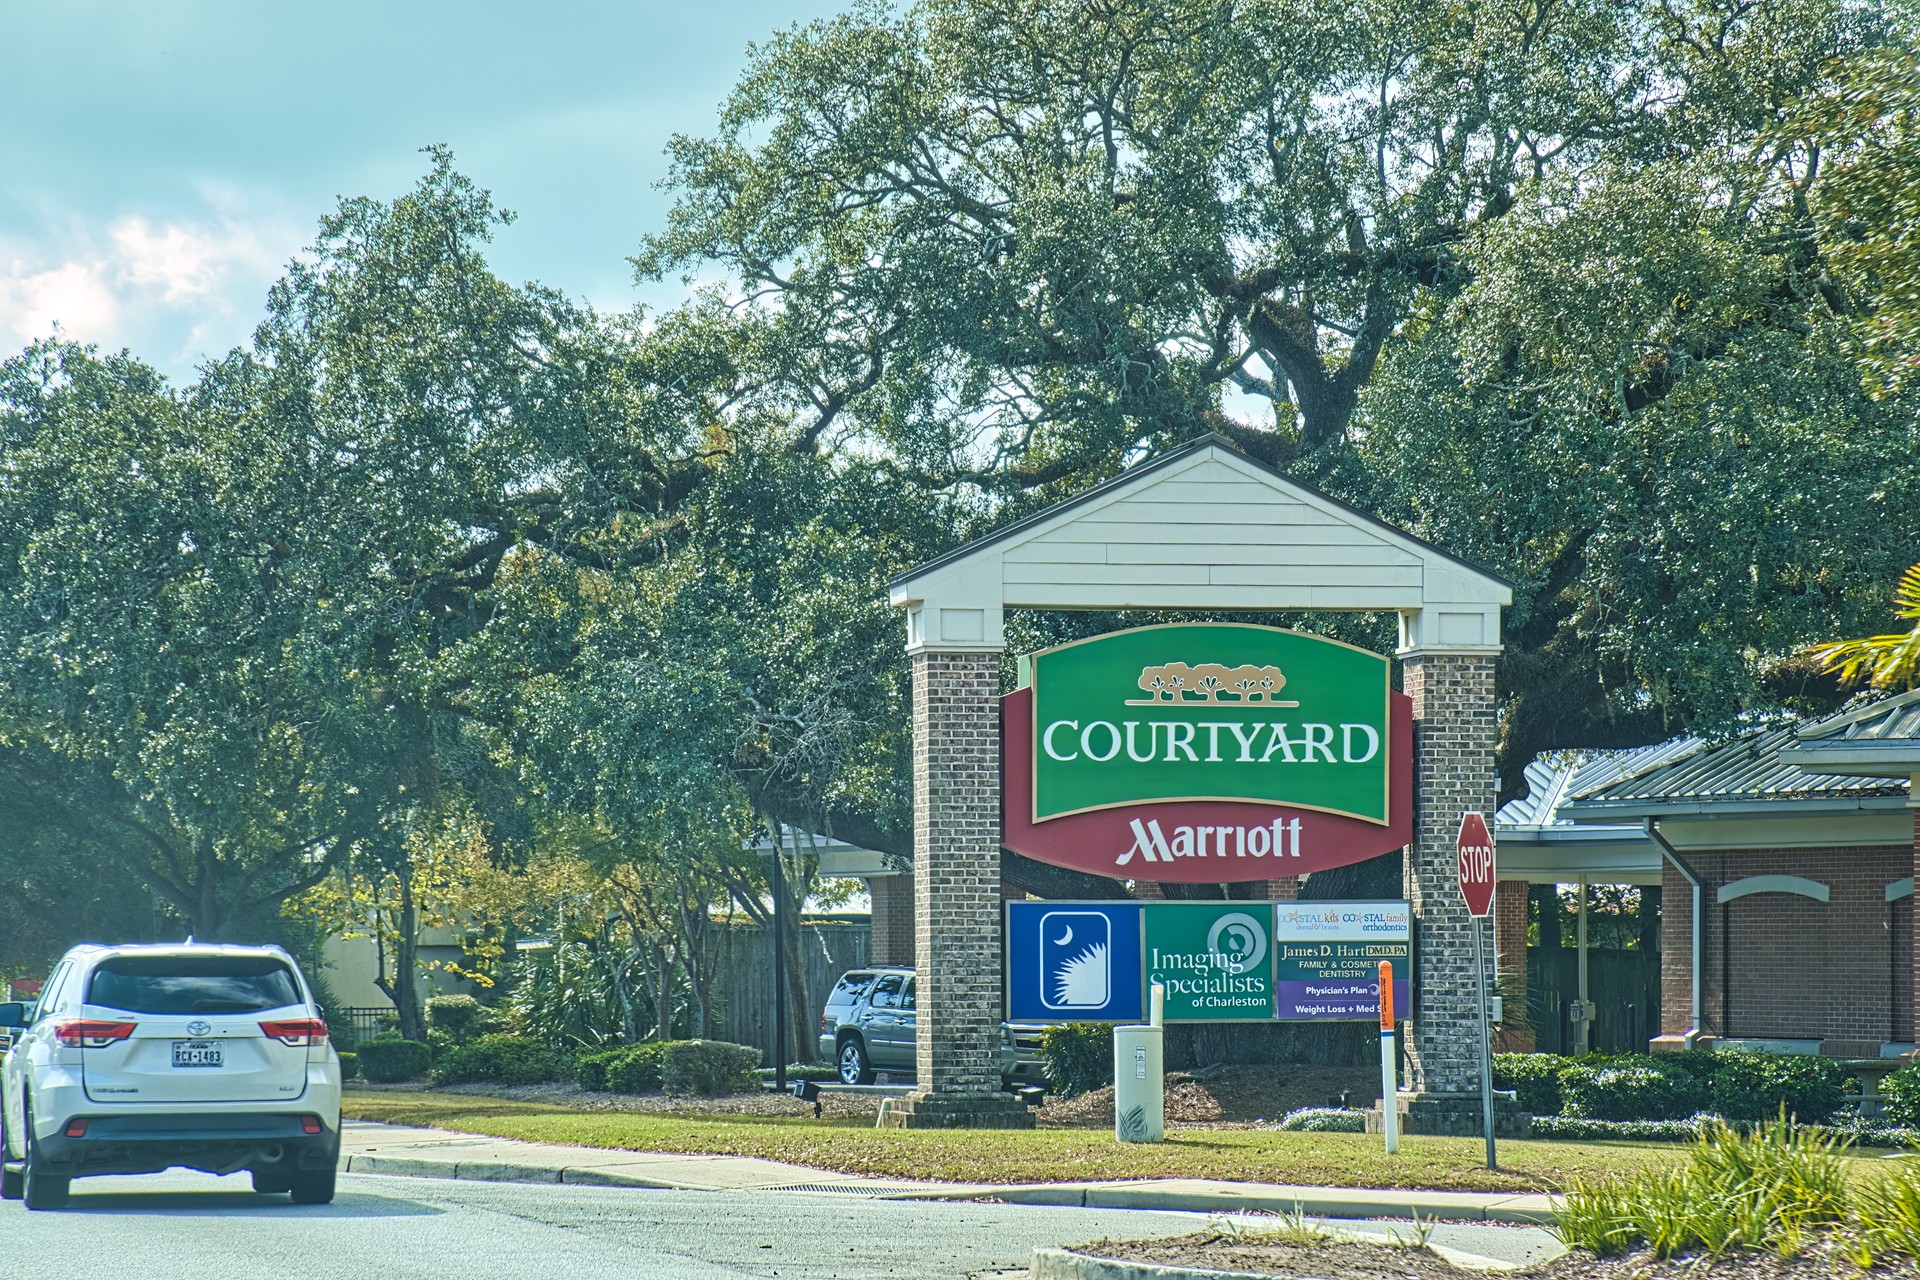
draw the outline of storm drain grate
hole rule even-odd
[[[923,1184],[869,1182],[854,1183],[811,1183],[791,1184],[761,1188],[766,1191],[853,1195],[877,1195],[926,1190]]]

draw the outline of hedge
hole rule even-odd
[[[348,1051],[338,1053],[341,1071],[341,1078],[346,1081],[358,1077],[358,1053]]]
[[[363,1077],[373,1083],[395,1083],[417,1079],[426,1075],[431,1064],[431,1051],[425,1043],[396,1038],[381,1037],[361,1043],[357,1055],[357,1064]]]
[[[672,1095],[716,1096],[758,1088],[757,1070],[762,1056],[758,1048],[718,1041],[687,1040],[665,1042],[659,1052],[660,1085],[664,1093]]]
[[[1332,1133],[1365,1133],[1365,1112],[1348,1108],[1306,1107],[1287,1113],[1278,1124],[1279,1129],[1289,1131]]]
[[[1049,1025],[1042,1035],[1040,1052],[1055,1093],[1061,1097],[1069,1097],[1103,1088],[1113,1083],[1112,1023],[1069,1023]]]
[[[1899,1125],[1920,1126],[1920,1066],[1911,1065],[1888,1074],[1882,1083],[1885,1113],[1890,1120]]]
[[[644,1093],[659,1090],[661,1083],[660,1062],[667,1042],[650,1042],[598,1052],[581,1058],[575,1063],[575,1079],[581,1088],[599,1092]]]
[[[530,1037],[501,1033],[481,1036],[470,1044],[457,1046],[447,1051],[434,1063],[432,1075],[436,1085],[479,1082],[512,1085],[544,1083],[568,1079],[574,1070],[570,1056]]]
[[[1824,1122],[1839,1106],[1848,1075],[1837,1062],[1811,1055],[1787,1055],[1729,1050],[1644,1054],[1592,1055],[1575,1059],[1545,1054],[1496,1054],[1495,1087],[1514,1090],[1522,1107],[1534,1115],[1616,1122],[1671,1121],[1709,1112],[1736,1121],[1758,1121],[1778,1116],[1783,1108],[1804,1123]],[[1914,1099],[1913,1121],[1920,1121],[1920,1078],[1911,1087]]]
[[[464,1044],[482,1036],[502,1031],[504,1023],[498,1014],[471,995],[440,995],[429,998],[426,1003],[426,1016],[429,1032],[443,1034],[452,1044]]]

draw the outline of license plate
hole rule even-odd
[[[210,1041],[177,1041],[172,1044],[172,1065],[177,1068],[218,1068],[222,1066],[222,1044]]]

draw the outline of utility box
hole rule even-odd
[[[1117,1140],[1125,1142],[1159,1142],[1165,1138],[1162,1027],[1153,1025],[1123,1025],[1114,1027],[1115,1079],[1115,1132]]]

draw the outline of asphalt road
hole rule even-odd
[[[69,1210],[28,1214],[17,1202],[0,1206],[0,1237],[14,1262],[28,1264],[36,1280],[131,1275],[147,1280],[377,1278],[381,1280],[535,1280],[549,1276],[578,1280],[708,1280],[721,1277],[800,1277],[809,1280],[865,1280],[869,1277],[960,1278],[1022,1270],[1036,1245],[1068,1245],[1107,1236],[1126,1238],[1181,1234],[1206,1224],[1200,1215],[1119,1210],[883,1201],[847,1196],[645,1190],[344,1175],[336,1203],[320,1208],[291,1206],[284,1197],[255,1197],[241,1180],[179,1172],[156,1176],[78,1180]],[[1454,1226],[1456,1248],[1482,1249],[1481,1238],[1526,1255],[1540,1233]]]

